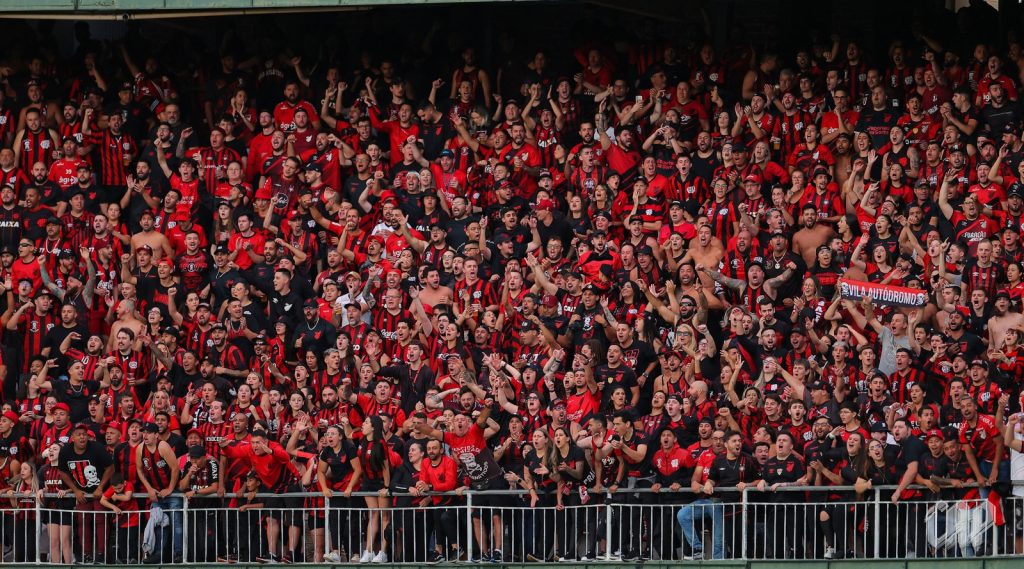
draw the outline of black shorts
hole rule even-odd
[[[54,524],[60,526],[72,526],[72,512],[67,511],[47,510],[45,509],[41,511],[41,520],[44,525],[49,524]]]
[[[382,480],[371,479],[369,480],[365,479],[360,482],[360,486],[359,491],[364,492],[378,492],[385,487]]]
[[[514,497],[506,494],[481,494],[472,496],[472,504],[474,508],[474,516],[479,515],[475,512],[477,507],[484,508],[498,508],[511,507],[515,505],[513,501]],[[488,480],[486,484],[482,483],[476,483],[470,488],[470,492],[484,490],[490,491],[499,490],[508,490],[509,486],[503,475]]]
[[[268,516],[289,525],[299,525],[298,523],[294,523],[293,520],[301,520],[304,507],[304,498],[300,496],[276,496],[266,499],[266,507]],[[296,493],[302,491],[301,487],[297,484],[288,486],[282,493]]]

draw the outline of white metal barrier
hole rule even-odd
[[[404,507],[369,509],[363,495],[325,497],[318,494],[251,495],[247,497],[206,497],[186,501],[181,495],[162,499],[164,523],[151,523],[148,500],[143,494],[114,512],[91,500],[82,503],[22,500],[19,508],[0,509],[3,564],[54,563],[165,563],[287,562],[298,563],[381,562],[412,564],[465,561],[484,562],[684,560],[689,559],[883,559],[1021,556],[1024,499],[1010,495],[991,500],[927,499],[891,502],[891,489],[877,488],[857,497],[852,488],[794,488],[774,492],[734,491],[735,500],[695,496],[689,492],[633,490],[565,501],[565,507],[556,506],[554,496],[543,494],[535,505],[521,492],[485,491],[443,496],[448,505],[417,507],[407,495],[396,497]],[[834,501],[838,492],[848,498]]]

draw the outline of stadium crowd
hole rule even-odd
[[[459,559],[472,523],[474,560],[503,561],[503,534],[520,530],[485,512],[508,506],[547,507],[531,513],[528,560],[592,558],[614,549],[626,560],[649,556],[654,533],[675,534],[681,547],[661,557],[704,556],[700,519],[714,527],[710,557],[736,556],[738,530],[722,514],[745,487],[761,491],[759,502],[821,502],[804,523],[819,540],[778,540],[771,556],[836,557],[863,515],[829,502],[864,500],[879,486],[909,526],[923,527],[927,501],[950,500],[968,509],[1005,506],[1005,547],[1019,539],[1021,480],[1021,386],[1024,381],[1024,140],[1024,113],[1017,99],[1024,72],[1020,42],[948,49],[919,31],[875,54],[839,35],[792,53],[739,49],[720,53],[710,43],[633,45],[625,57],[600,45],[579,46],[572,66],[555,69],[539,48],[501,80],[467,47],[451,72],[423,86],[404,80],[394,60],[367,55],[353,66],[281,53],[263,62],[226,50],[201,74],[201,104],[181,105],[182,80],[143,50],[85,42],[71,61],[34,57],[0,68],[0,302],[4,344],[0,461],[3,537],[15,561],[33,560],[41,547],[50,562],[180,561],[183,550],[181,508],[228,507],[246,515],[261,560],[439,561]],[[568,507],[601,504],[676,504],[667,520],[633,509],[616,518],[618,544],[596,539],[598,518],[564,515]],[[132,555],[155,505],[172,517],[145,561]],[[921,530],[887,544],[896,555],[934,555]],[[890,286],[923,292],[920,303],[884,304],[867,294]],[[472,520],[457,509],[467,491],[523,490],[523,494],[474,496]],[[233,540],[189,559],[243,558]],[[192,541],[219,531],[213,513],[190,526]],[[39,499],[49,543],[38,543],[33,529]],[[419,508],[426,523],[414,525],[395,506]],[[592,538],[577,544],[563,538],[568,523]],[[349,531],[362,536],[356,550],[339,550]],[[984,554],[961,540],[951,555]],[[309,538],[319,546],[309,559],[300,544]],[[335,515],[325,536],[324,505]],[[842,293],[852,281],[866,296]],[[807,492],[771,492],[795,484]]]

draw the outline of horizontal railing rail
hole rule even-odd
[[[5,545],[3,564],[62,564],[92,562],[191,564],[282,561],[299,563],[380,562],[415,565],[461,561],[518,562],[573,560],[584,562],[680,561],[685,559],[772,560],[995,558],[1024,555],[1021,521],[1024,497],[991,495],[988,488],[941,489],[937,494],[922,486],[914,498],[892,501],[896,486],[876,486],[858,494],[856,486],[787,486],[771,490],[720,488],[710,495],[681,489],[619,488],[617,492],[588,493],[577,486],[566,493],[541,493],[536,500],[522,489],[421,493],[352,492],[348,497],[336,491],[330,499],[318,492],[185,495],[177,492],[157,500],[163,518],[154,520],[148,493],[136,493],[113,510],[90,494],[80,503],[71,493],[42,495],[18,494],[0,496],[0,537]]]

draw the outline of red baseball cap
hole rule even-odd
[[[554,203],[549,199],[543,199],[538,201],[534,207],[535,210],[540,211],[550,211],[554,209]]]
[[[60,402],[61,403],[57,403],[53,408],[53,412],[54,411],[62,410],[68,413],[70,413],[70,408],[66,403]]]
[[[10,420],[15,423],[19,423],[20,417],[14,412],[9,410],[3,413],[2,417]]]

